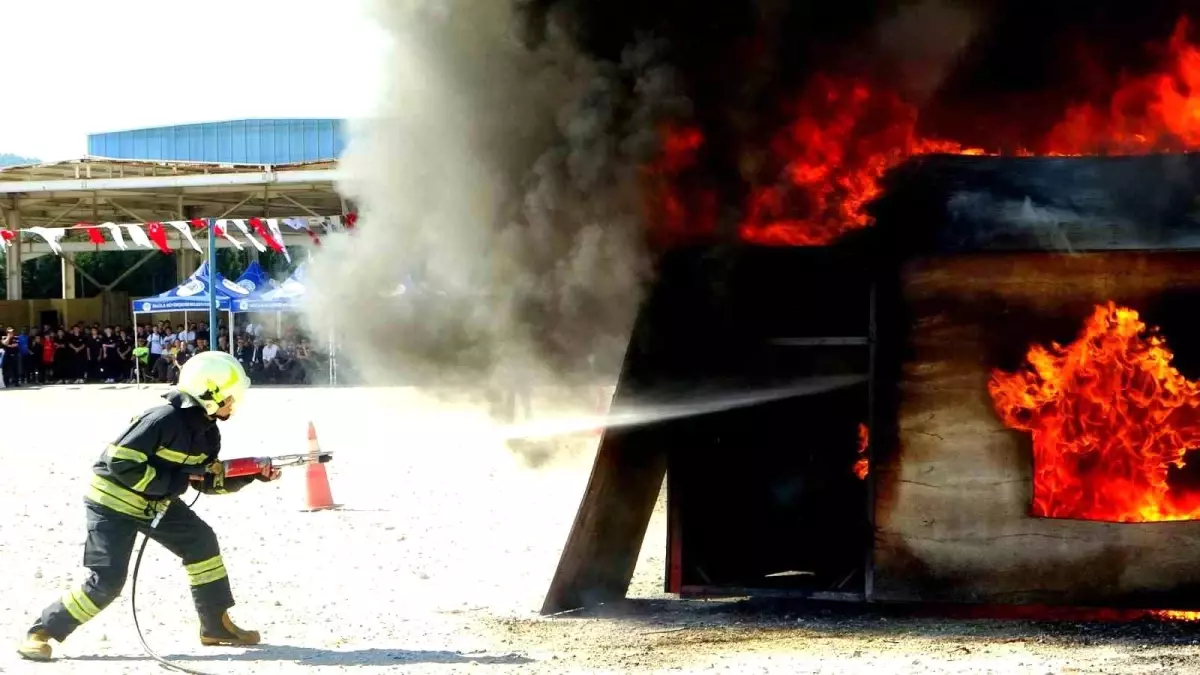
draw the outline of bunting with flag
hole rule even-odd
[[[207,228],[212,227],[215,236],[226,239],[238,250],[243,250],[248,242],[258,253],[270,250],[283,255],[290,263],[291,257],[283,243],[283,226],[294,232],[305,231],[314,245],[320,245],[321,236],[332,233],[352,231],[357,223],[357,213],[348,213],[343,216],[239,219],[232,218],[155,221],[140,223],[94,223],[80,222],[70,226],[58,227],[31,227],[14,230],[0,228],[0,251],[4,251],[10,244],[19,244],[23,237],[46,243],[55,254],[63,255],[63,241],[83,241],[98,246],[112,241],[122,250],[136,249],[157,250],[164,254],[173,253],[169,232],[173,231],[178,239],[197,252],[204,252],[195,235],[200,234],[207,236]]]

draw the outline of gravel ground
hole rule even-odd
[[[171,557],[153,544],[148,550],[139,586],[140,618],[150,645],[172,660],[213,673],[369,672],[608,673],[702,671],[808,673],[1200,673],[1200,627],[1151,623],[1093,624],[934,620],[843,606],[815,607],[763,602],[679,602],[660,595],[665,524],[660,502],[636,574],[629,602],[550,619],[536,615],[587,479],[596,437],[562,438],[550,453],[522,457],[511,452],[476,404],[439,402],[413,389],[259,389],[224,430],[227,456],[305,452],[306,421],[314,421],[323,450],[336,452],[328,473],[339,510],[305,514],[302,473],[292,471],[276,484],[250,486],[237,496],[202,497],[195,508],[217,529],[239,603],[232,615],[241,625],[263,631],[265,646],[249,650],[200,648],[183,572]],[[0,391],[3,517],[0,562],[7,581],[0,597],[0,627],[15,645],[36,613],[65,588],[82,581],[83,510],[79,500],[90,464],[130,415],[156,402],[161,389],[92,386]],[[127,585],[123,597],[56,650],[56,665],[22,663],[9,648],[0,651],[0,672],[144,673],[161,671],[141,651],[130,616]]]

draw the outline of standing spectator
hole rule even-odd
[[[102,351],[101,346],[102,341],[99,327],[95,324],[90,330],[90,334],[85,337],[85,342],[87,358],[84,374],[85,381],[95,382],[101,378]]]
[[[115,383],[120,361],[118,349],[118,341],[111,326],[106,326],[103,335],[97,335],[93,338],[99,350],[97,360],[97,374],[106,385]]]
[[[133,377],[133,360],[132,353],[135,346],[124,329],[117,330],[117,344],[116,349],[117,357],[114,375],[115,380],[119,382],[129,382]]]
[[[37,328],[30,328],[26,346],[22,355],[24,379],[26,383],[41,384],[41,363],[42,337]]]
[[[149,350],[146,344],[146,336],[136,337],[136,347],[132,342],[131,345],[128,377],[130,382],[136,381],[138,376],[138,372],[149,372],[151,369],[149,363]]]
[[[28,377],[28,357],[30,350],[28,328],[23,326],[17,333],[16,337],[17,343],[16,374],[18,385],[23,385],[27,383]]]
[[[55,382],[59,384],[65,383],[69,380],[71,373],[71,360],[73,351],[69,346],[69,334],[60,327],[56,332],[54,359],[54,364]]]
[[[168,351],[173,350],[177,347],[179,340],[178,334],[172,329],[169,323],[165,322],[164,323],[160,331],[162,335],[163,354],[166,354]]]
[[[19,386],[17,373],[18,355],[18,341],[14,327],[8,325],[3,336],[0,340],[0,347],[3,351],[3,360],[0,364],[0,373],[6,385],[12,387]]]
[[[78,324],[73,327],[67,344],[70,348],[70,380],[75,384],[84,384],[88,367],[87,339],[83,334],[81,326]]]
[[[151,369],[155,361],[160,358],[163,352],[163,336],[158,326],[152,326],[149,334],[146,338],[149,351],[148,364]]]
[[[37,357],[41,360],[41,366],[42,382],[48,384],[54,382],[59,376],[55,368],[56,357],[56,353],[58,349],[57,337],[47,327],[42,336],[41,350]]]

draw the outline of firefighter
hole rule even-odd
[[[259,643],[259,633],[236,627],[227,613],[234,604],[230,583],[213,530],[179,498],[190,486],[205,494],[234,493],[253,481],[275,481],[281,473],[265,461],[256,475],[225,480],[218,456],[221,448],[218,420],[227,420],[251,384],[241,364],[230,353],[206,352],[194,356],[181,368],[177,387],[164,394],[166,402],[137,416],[95,463],[84,499],[87,527],[83,564],[91,573],[81,587],[71,589],[47,607],[32,625],[17,652],[22,658],[47,662],[52,655],[51,638],[61,643],[82,624],[94,618],[118,596],[126,582],[127,570],[138,531],[179,557],[189,578],[194,605],[199,616],[201,645],[250,646]]]

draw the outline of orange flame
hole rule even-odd
[[[1168,482],[1170,467],[1182,468],[1187,450],[1200,446],[1200,384],[1187,380],[1171,364],[1173,355],[1155,329],[1149,332],[1136,311],[1110,303],[1095,308],[1076,340],[1065,347],[1054,343],[1048,348],[1034,344],[1027,353],[1028,367],[1013,373],[994,371],[988,387],[998,415],[1007,427],[1032,432],[1034,469],[1033,514],[1037,516],[1124,522],[1187,520],[1200,517],[1200,491],[1172,490]]]
[[[917,154],[989,154],[951,139],[924,136],[917,133],[918,109],[895,92],[851,78],[824,75],[813,79],[798,100],[792,122],[777,136],[771,148],[773,178],[751,188],[738,229],[741,240],[764,245],[817,246],[829,244],[846,233],[874,224],[864,207],[880,195],[879,179],[889,170]],[[1019,148],[1014,154],[1060,156],[1173,152],[1200,149],[1200,49],[1188,41],[1190,23],[1181,17],[1167,45],[1165,65],[1160,72],[1127,79],[1107,98],[1107,105],[1078,104],[1067,109],[1034,151]],[[688,200],[669,188],[656,192],[659,231],[705,234],[712,231],[716,217],[715,197],[703,193],[691,209],[684,205]],[[704,140],[699,130],[672,131],[665,138],[666,156],[689,156]],[[668,158],[659,170],[668,175],[679,163]]]
[[[913,155],[933,153],[982,154],[982,150],[968,149],[952,141],[920,138],[916,135],[917,109],[892,92],[873,90],[861,82],[818,77],[801,100],[798,117],[776,141],[772,151],[785,159],[780,184],[752,189],[745,219],[739,229],[741,237],[750,243],[806,246],[827,244],[849,230],[868,226],[872,221],[864,211],[865,205],[880,195],[879,179],[891,168]]]
[[[866,424],[859,424],[858,429],[858,448],[857,453],[859,457],[854,465],[853,470],[858,479],[863,480],[867,477],[869,470],[869,462],[866,453],[869,442],[869,432]]]
[[[1152,611],[1152,615],[1159,619],[1175,621],[1192,622],[1200,621],[1200,611],[1166,610]]]
[[[1179,20],[1168,44],[1169,61],[1163,72],[1127,80],[1112,97],[1106,109],[1086,104],[1075,106],[1069,109],[1063,119],[1048,135],[1048,150],[1054,154],[1141,154],[1153,152],[1182,152],[1200,147],[1200,49],[1188,42],[1189,22],[1185,16]]]
[[[705,140],[701,130],[694,127],[683,127],[670,125],[661,129],[662,147],[657,161],[648,167],[647,174],[653,182],[649,195],[648,208],[655,223],[655,234],[669,241],[678,241],[689,236],[710,234],[715,227],[715,199],[708,193],[688,194],[686,199],[680,186],[680,178],[695,166]]]

